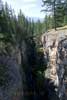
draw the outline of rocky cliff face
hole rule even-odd
[[[20,100],[21,96],[20,95],[20,91],[22,90],[22,86],[21,79],[20,70],[18,65],[14,59],[7,56],[2,55],[2,57],[0,54],[0,100]]]
[[[45,73],[45,77],[49,78],[50,80],[51,78],[51,82],[53,82],[56,87],[55,89],[58,96],[59,96],[60,100],[63,100],[64,94],[65,96],[65,91],[64,78],[65,70],[65,66],[67,66],[67,30],[63,30],[55,31],[53,30],[49,32],[44,34],[42,37],[42,41],[44,50],[44,55],[47,60],[48,64],[47,69]]]

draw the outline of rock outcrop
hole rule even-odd
[[[55,90],[57,94],[60,99],[60,100],[64,100],[63,99],[65,96],[65,91],[64,78],[65,70],[65,66],[67,66],[67,30],[63,30],[55,31],[53,30],[49,32],[44,34],[42,37],[42,41],[43,45],[44,55],[45,59],[47,59],[47,64],[48,62],[47,69],[45,72],[45,77],[51,79],[51,83],[52,81],[56,87]]]

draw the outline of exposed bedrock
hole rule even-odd
[[[65,69],[67,66],[67,38],[64,34],[63,37],[61,33],[61,36],[58,32],[55,37],[54,34],[52,34],[46,33],[48,34],[44,34],[42,37],[42,41],[43,45],[44,55],[45,59],[47,59],[47,64],[48,62],[47,69],[45,72],[45,77],[51,79],[51,83],[52,81],[56,87],[55,90],[60,100],[66,100],[64,99],[65,95],[65,82],[64,84],[65,80],[65,77],[66,77],[67,77],[67,76],[64,75],[66,74],[66,70]]]

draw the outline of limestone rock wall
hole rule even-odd
[[[66,30],[65,32],[60,30],[61,31],[56,31],[56,32],[52,30],[51,32],[45,33],[42,37],[43,48],[44,52],[44,56],[47,60],[48,64],[47,69],[45,72],[45,77],[49,78],[50,80],[51,78],[51,82],[53,82],[56,87],[56,91],[58,96],[59,96],[60,100],[63,100],[63,98],[65,95],[65,91],[64,78],[65,70],[65,66],[67,66],[67,39],[66,34],[67,36]]]

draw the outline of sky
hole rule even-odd
[[[14,10],[16,14],[17,15],[20,9],[21,9],[23,13],[26,17],[30,17],[34,19],[34,18],[43,19],[45,16],[44,12],[41,12],[42,8],[42,0],[1,0],[5,3],[6,1],[10,7],[11,6]]]

